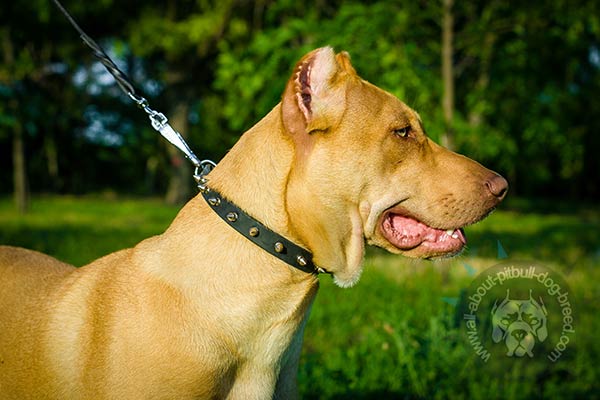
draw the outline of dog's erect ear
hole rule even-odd
[[[504,333],[502,328],[501,327],[501,323],[499,320],[500,316],[496,315],[496,310],[497,312],[499,305],[498,307],[497,301],[496,301],[491,312],[493,329],[492,336],[494,343],[498,343],[503,339]],[[502,305],[504,304],[506,300],[505,300],[500,304]]]
[[[540,318],[540,323],[541,323],[540,327],[536,330],[537,337],[540,342],[542,342],[546,339],[548,335],[547,326],[547,311],[545,305],[541,296],[539,298],[540,302],[538,303],[538,307],[539,307],[543,314]],[[534,302],[536,301],[532,299]]]
[[[546,318],[541,319],[541,326],[537,329],[536,334],[539,341],[542,342],[547,338],[548,334],[547,327]]]
[[[494,342],[494,343],[498,343],[503,340],[504,336],[504,332],[499,325],[494,325],[494,326],[492,334],[492,338]]]
[[[342,77],[349,74],[356,75],[350,63],[348,53],[341,53],[336,56],[331,47],[324,47],[313,51],[304,56],[297,64],[284,92],[282,100],[282,117],[284,126],[287,132],[295,136],[318,131],[324,131],[338,123],[343,113],[345,105],[344,84]]]
[[[548,313],[542,298],[540,295],[539,302],[534,299],[532,294],[532,290],[530,290],[530,298],[529,300],[533,306],[537,309],[541,311],[541,315],[539,317],[540,326],[536,329],[535,333],[540,341],[544,341],[548,336],[547,327],[547,317]]]

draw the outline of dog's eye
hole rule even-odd
[[[409,135],[411,131],[411,127],[409,126],[408,126],[401,128],[397,129],[393,129],[393,134],[399,137],[403,138],[407,138]]]
[[[534,317],[532,314],[524,314],[523,316],[523,320],[531,325],[535,325],[539,322],[538,318]]]

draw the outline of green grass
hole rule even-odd
[[[467,229],[470,246],[466,253],[455,259],[436,262],[407,260],[372,248],[367,254],[363,277],[356,287],[349,289],[336,288],[327,275],[321,278],[322,285],[305,332],[305,339],[299,374],[301,393],[307,399],[460,398],[468,399],[499,398],[597,398],[600,391],[600,343],[596,337],[600,329],[600,284],[600,212],[597,208],[572,204],[553,208],[552,204],[521,200],[508,204],[505,211],[498,211],[481,223]],[[511,359],[501,365],[486,365],[477,358],[464,337],[460,323],[460,312],[444,299],[458,298],[473,279],[473,275],[497,263],[498,240],[512,259],[534,259],[562,274],[570,287],[576,314],[576,335],[562,358],[556,363]],[[177,208],[165,206],[156,200],[116,199],[93,197],[39,197],[33,199],[31,214],[24,216],[17,215],[9,199],[0,199],[0,243],[18,245],[40,250],[79,266],[111,251],[133,245],[143,238],[162,232],[177,213]]]
[[[30,212],[23,216],[17,214],[11,201],[7,198],[0,199],[0,243],[22,246],[50,254],[66,262],[80,266],[118,249],[131,247],[143,239],[163,232],[177,213],[178,208],[166,206],[157,199],[116,199],[112,196],[100,197],[77,197],[65,196],[59,197],[47,196],[33,199]]]

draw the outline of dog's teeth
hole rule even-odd
[[[457,239],[459,238],[459,235],[456,233],[455,233],[451,235],[452,238]]]
[[[448,229],[445,233],[450,236],[453,236],[454,230],[449,229],[449,231]]]

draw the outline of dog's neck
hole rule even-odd
[[[350,286],[358,280],[364,248],[362,226],[357,212],[342,216],[335,212],[329,212],[303,180],[294,175],[303,174],[296,163],[303,164],[302,154],[296,150],[297,144],[283,126],[280,105],[278,105],[258,123],[243,135],[239,141],[209,175],[208,186],[216,190],[251,216],[258,220],[274,231],[313,253],[316,265],[332,273],[337,284],[341,286]],[[298,199],[298,204],[288,204],[288,198]],[[350,238],[339,236],[351,231]],[[296,182],[292,190],[291,181]]]
[[[249,131],[244,134],[238,142],[209,175],[209,187],[216,190],[250,215],[274,231],[302,246],[307,247],[290,227],[286,204],[287,183],[294,158],[294,150],[292,141],[286,137],[280,122],[280,113],[278,105]]]
[[[252,243],[222,220],[210,207],[200,193],[184,206],[166,232],[156,241],[145,241],[153,253],[167,252],[170,259],[181,260],[177,265],[170,265],[165,269],[158,258],[156,265],[149,266],[149,272],[157,275],[176,286],[183,287],[195,292],[199,284],[206,293],[209,287],[217,293],[229,290],[228,287],[244,287],[250,285],[258,285],[268,291],[270,297],[280,290],[287,290],[286,296],[299,299],[307,295],[312,298],[316,292],[318,281],[315,274],[311,274],[292,267]],[[293,143],[285,138],[280,121],[279,107],[275,107],[271,112],[245,134],[208,176],[208,185],[248,214],[275,232],[310,250],[289,228],[286,204],[286,183],[294,157]],[[299,296],[293,296],[291,288],[295,284]],[[252,291],[253,295],[267,294],[262,290]]]

